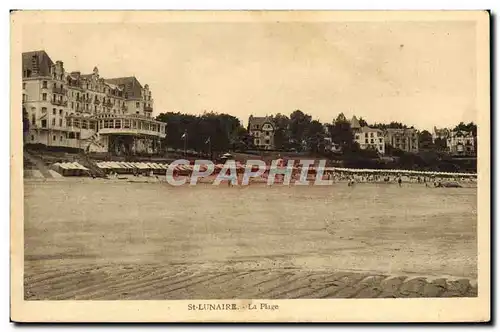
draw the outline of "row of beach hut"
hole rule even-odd
[[[358,175],[371,175],[426,176],[453,177],[476,177],[478,174],[468,173],[436,172],[430,171],[403,170],[397,169],[360,169],[331,167],[324,168],[325,173],[334,173]],[[169,166],[167,163],[145,162],[134,162],[102,161],[95,164],[106,173],[129,174],[146,173],[165,174]],[[89,175],[89,169],[76,162],[66,162],[62,163],[54,163],[52,168],[64,176],[74,176]],[[174,173],[181,174],[189,174],[194,170],[194,165],[185,165],[179,164],[174,168]],[[242,173],[246,170],[246,165],[239,162],[235,162],[236,170],[238,173]],[[283,169],[285,165],[281,164],[280,166],[266,166],[266,173],[273,169],[278,168]],[[224,166],[224,164],[215,164],[213,172],[218,173]],[[308,173],[317,173],[317,168],[313,167],[309,167]],[[200,171],[206,171],[209,167],[206,165],[200,165]],[[294,171],[301,171],[300,165],[293,168]],[[256,171],[258,166],[254,166],[252,170]]]
[[[64,176],[85,176],[89,175],[89,169],[82,165],[77,162],[58,162],[53,164],[52,165],[52,169]]]

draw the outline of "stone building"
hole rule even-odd
[[[384,136],[382,130],[376,128],[372,128],[367,126],[360,126],[358,119],[354,116],[351,121],[351,128],[353,132],[354,136],[354,141],[358,143],[361,149],[366,149],[370,148],[375,150],[381,155],[385,155],[385,149]]]
[[[472,132],[458,130],[456,131],[450,131],[450,134],[447,139],[446,142],[449,153],[453,155],[470,156],[475,155],[476,151],[475,142],[475,138]]]
[[[385,143],[393,147],[403,151],[414,153],[418,153],[419,149],[418,129],[410,128],[397,129],[389,128],[384,131],[384,137]]]
[[[248,123],[248,133],[252,136],[254,145],[259,148],[269,150],[274,149],[274,141],[275,125],[269,117],[255,117],[250,115]]]
[[[44,50],[22,53],[23,110],[29,121],[29,128],[26,138],[28,144],[42,144],[48,146],[74,148],[92,152],[110,152],[114,154],[153,153],[160,151],[162,139],[166,137],[166,124],[152,119],[153,100],[147,84],[143,86],[135,77],[112,78],[108,79],[100,77],[97,66],[90,74],[84,75],[77,71],[66,72],[62,61],[53,62]]]

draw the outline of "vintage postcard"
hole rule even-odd
[[[485,322],[490,320],[490,116],[489,13],[485,11],[359,11],[12,11],[11,16],[11,198],[11,319],[18,322]]]

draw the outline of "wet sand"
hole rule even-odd
[[[134,183],[109,180],[74,179],[66,181],[25,181],[25,298],[30,299],[185,299],[250,297],[254,298],[339,297],[472,296],[476,293],[477,263],[477,201],[475,188],[428,188],[418,184],[405,186],[363,183],[349,188],[343,182],[332,186],[266,186],[257,184],[245,187],[212,186],[208,185],[173,187],[165,183]]]

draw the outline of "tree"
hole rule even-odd
[[[404,129],[408,128],[407,125],[403,124],[399,122],[395,122],[393,121],[388,124],[376,123],[371,126],[371,127],[376,128],[383,130],[390,128],[391,129]]]
[[[368,126],[368,124],[361,116],[358,121],[361,127],[363,127]]]
[[[290,119],[285,115],[279,113],[274,116],[270,116],[273,122],[275,127],[274,138],[274,145],[277,150],[287,149],[290,137],[289,130],[290,123]]]
[[[347,151],[353,151],[354,147],[354,136],[351,127],[350,122],[346,118],[342,112],[337,117],[333,122],[333,124],[328,126],[329,133],[333,143],[334,143],[340,146],[344,152]]]
[[[165,145],[176,149],[191,149],[200,152],[204,152],[208,151],[206,142],[209,137],[212,151],[225,151],[233,146],[242,140],[244,129],[241,125],[239,119],[227,114],[220,114],[212,112],[205,112],[201,115],[184,114],[179,112],[169,112],[159,114],[155,119],[167,123],[167,136]],[[185,132],[187,132],[187,138],[182,137]]]
[[[475,123],[471,122],[467,124],[463,123],[465,122],[460,122],[454,129],[454,131],[460,131],[471,132],[475,137],[477,134],[477,126]]]
[[[324,129],[323,124],[316,120],[311,121],[307,129],[307,133],[306,140],[308,145],[308,149],[312,152],[317,153],[320,151],[324,151]]]
[[[297,110],[292,112],[290,116],[290,124],[289,126],[290,140],[293,146],[298,149],[302,149],[302,143],[306,136],[307,130],[311,121],[311,116],[302,112],[303,111]]]
[[[419,133],[419,147],[422,149],[431,149],[434,147],[431,133],[426,130],[423,130],[423,131]]]

